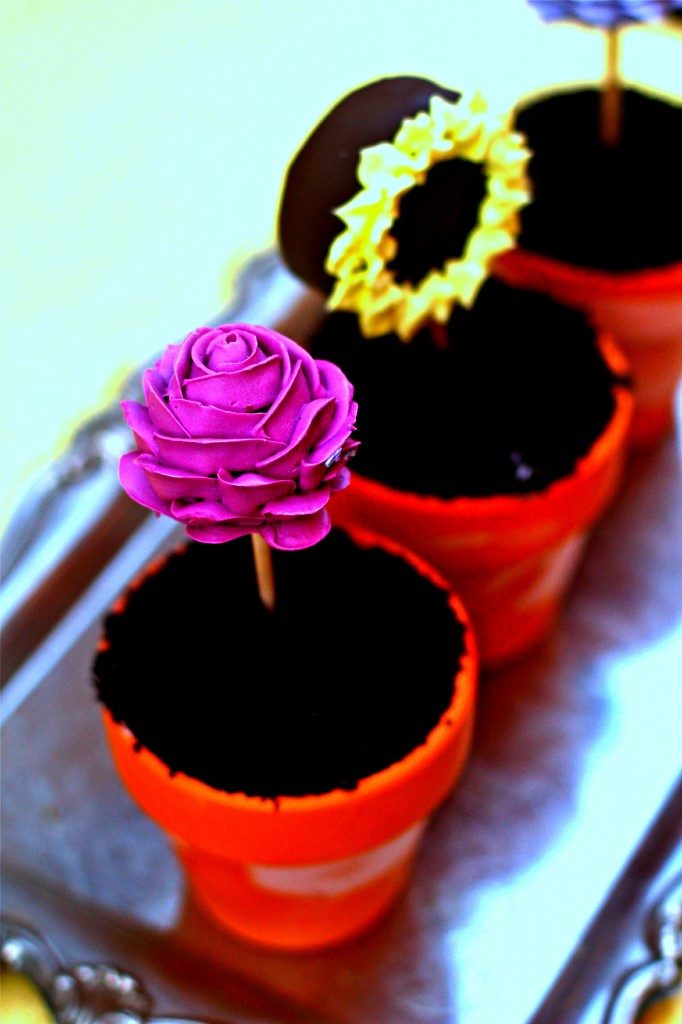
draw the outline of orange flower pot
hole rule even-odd
[[[113,757],[123,782],[137,804],[169,834],[197,898],[218,921],[240,937],[272,947],[301,950],[338,943],[365,929],[388,908],[405,884],[427,818],[448,793],[462,771],[469,752],[473,728],[477,670],[477,656],[468,619],[459,601],[452,596],[448,601],[454,616],[465,624],[465,648],[454,684],[452,702],[425,741],[400,761],[361,780],[354,790],[334,790],[320,795],[279,797],[276,801],[219,790],[181,773],[171,776],[166,765],[147,749],[137,749],[136,739],[126,727],[115,723],[107,710],[102,713]],[[423,575],[441,587],[443,583],[422,561],[381,540],[379,546],[406,559]],[[352,537],[363,546],[373,546],[378,540],[356,531]]]
[[[682,261],[663,268],[618,273],[584,268],[518,248],[499,257],[495,264],[495,275],[510,285],[546,293],[566,304],[583,310],[597,327],[609,331],[623,351],[630,365],[635,388],[636,406],[631,432],[631,442],[638,447],[648,447],[671,431],[674,421],[674,402],[676,389],[682,375]]]
[[[540,640],[553,624],[591,528],[614,494],[621,472],[632,409],[632,394],[626,386],[615,385],[615,408],[609,424],[569,477],[562,478],[543,491],[526,495],[444,499],[402,492],[355,473],[348,489],[336,498],[332,511],[336,523],[346,527],[362,526],[378,535],[388,536],[434,566],[463,599],[474,623],[482,665],[493,666],[515,657]],[[628,373],[626,362],[611,341],[602,336],[600,347],[611,368],[618,374]]]

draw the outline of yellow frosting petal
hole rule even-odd
[[[361,150],[357,172],[362,189],[336,212],[346,227],[332,242],[324,268],[337,279],[327,306],[357,312],[361,331],[370,338],[394,331],[406,342],[430,319],[446,324],[456,303],[470,308],[496,255],[514,246],[518,232],[518,210],[531,200],[526,170],[529,154],[522,135],[510,129],[510,118],[490,112],[480,92],[453,104],[438,96],[431,97],[429,109],[403,121],[392,142],[383,142]],[[398,241],[389,233],[398,216],[402,194],[425,181],[429,169],[440,161],[458,158],[482,164],[486,177],[486,194],[480,205],[477,224],[468,237],[461,258],[448,260],[442,268],[433,268],[417,285],[397,281],[389,265],[398,253]]]

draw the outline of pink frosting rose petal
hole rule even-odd
[[[312,397],[302,366],[301,362],[297,362],[288,382],[278,397],[265,415],[260,418],[259,427],[267,436],[286,443],[291,437],[302,408],[311,401]]]
[[[165,383],[159,372],[153,368],[145,372],[142,379],[143,387],[149,418],[156,432],[173,436],[190,436],[172,410],[171,406],[164,401],[163,395],[165,388]]]
[[[184,387],[185,398],[225,409],[240,409],[248,412],[267,408],[274,400],[279,392],[282,368],[280,359],[274,355],[261,362],[239,370],[219,373],[187,380]]]
[[[357,409],[352,397],[352,387],[333,364],[315,361],[306,350],[277,332],[247,323],[195,329],[178,345],[169,346],[144,378],[145,403],[123,402],[123,412],[132,429],[138,449],[122,458],[119,477],[126,491],[143,506],[181,521],[189,537],[208,543],[222,543],[255,531],[273,546],[287,551],[319,542],[331,528],[326,506],[331,494],[347,484],[348,474],[345,463],[358,443],[351,440]]]
[[[227,509],[236,516],[253,515],[256,510],[264,508],[268,503],[280,498],[293,494],[296,486],[294,480],[275,480],[253,473],[244,473],[238,476],[230,475],[221,470],[218,475],[218,484],[222,500]]]
[[[211,475],[216,474],[222,468],[235,471],[249,469],[277,453],[282,447],[281,443],[262,438],[233,439],[227,440],[211,438],[170,438],[157,435],[155,438],[161,459],[169,464],[198,473]]]
[[[346,488],[350,484],[351,478],[351,472],[345,465],[329,480],[331,492],[336,493]]]
[[[257,412],[253,413],[227,410],[185,399],[170,398],[169,406],[186,436],[195,436],[199,434],[205,438],[219,439],[230,438],[244,438],[252,436],[256,433],[262,415]]]
[[[205,543],[224,543],[240,538],[258,531],[256,523],[247,523],[243,525],[235,525],[227,523],[208,525],[193,523],[186,524],[185,529],[187,536],[191,539]]]
[[[270,501],[262,508],[265,515],[285,518],[307,516],[318,512],[327,505],[330,495],[330,489],[322,487],[308,493],[296,494]]]
[[[321,445],[321,451],[317,450],[311,454],[310,458],[303,461],[301,465],[300,476],[301,487],[305,490],[314,489],[324,482],[328,483],[335,480],[342,472],[346,463],[353,455],[360,443],[347,440],[339,445],[340,434]]]
[[[264,357],[258,346],[256,337],[250,332],[234,332],[227,334],[218,327],[199,337],[192,349],[192,376],[202,376],[245,367],[250,364],[260,362]]]
[[[205,500],[196,501],[174,500],[171,507],[171,516],[181,523],[191,522],[196,525],[221,523],[242,517],[230,516],[221,501],[217,500],[213,501]]]
[[[174,373],[175,366],[182,344],[169,344],[166,348],[160,358],[155,364],[154,369],[156,369],[164,380],[170,381]],[[193,334],[198,332],[192,332]]]
[[[159,514],[172,515],[170,502],[163,499],[158,495],[152,486],[145,471],[138,463],[138,453],[134,451],[123,455],[119,463],[119,481],[128,495],[139,504]]]
[[[353,398],[353,390],[352,386],[343,373],[335,364],[324,360],[317,360],[321,385],[326,392],[334,397],[336,401],[335,417],[330,426],[331,432],[336,432],[349,417]],[[355,417],[351,420],[354,424]]]
[[[177,348],[176,356],[171,366],[171,371],[168,377],[168,397],[183,397],[183,388],[184,382],[190,375],[192,364],[192,351],[195,344],[200,343],[203,333],[202,328],[199,328],[189,334]],[[160,372],[163,359],[156,364]]]
[[[331,528],[331,521],[326,508],[314,514],[297,518],[276,521],[264,527],[261,534],[271,547],[282,550],[295,550],[318,543],[326,537]]]
[[[314,397],[318,397],[319,377],[316,360],[304,349],[291,339],[274,330],[262,328],[255,328],[251,325],[240,323],[232,325],[233,330],[245,331],[249,333],[253,332],[257,334],[259,345],[263,352],[279,355],[282,359],[284,368],[282,383],[286,384],[296,363],[301,362],[307,377],[309,386]]]
[[[219,494],[219,487],[218,482],[214,477],[197,474],[179,468],[166,466],[160,463],[152,456],[144,454],[138,457],[137,462],[138,467],[144,471],[151,486],[160,498],[168,503],[180,498],[204,499],[211,500],[217,498]]]
[[[304,455],[314,444],[317,437],[324,433],[327,424],[333,415],[333,398],[316,399],[305,406],[296,423],[289,445],[260,464],[259,469],[269,475],[287,476],[297,472]]]
[[[338,462],[340,457],[345,457],[357,448],[358,444],[347,440],[348,430],[344,427],[335,434],[326,436],[310,453],[307,461],[312,465],[321,463],[329,466]]]
[[[139,402],[127,401],[120,402],[124,417],[132,431],[139,450],[152,455],[158,450],[154,436],[154,429],[146,406]]]

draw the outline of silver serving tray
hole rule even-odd
[[[174,523],[150,518],[135,530],[47,635],[38,637],[3,691],[3,912],[43,932],[68,962],[96,959],[115,963],[143,979],[160,1012],[226,1020],[279,1022],[321,1020],[360,1024],[545,1024],[600,1021],[619,973],[642,957],[640,930],[645,907],[682,866],[682,799],[677,784],[682,757],[682,469],[676,438],[630,464],[624,486],[607,516],[595,531],[555,636],[523,660],[483,679],[474,754],[457,790],[432,821],[410,888],[398,906],[374,931],[344,948],[306,956],[267,953],[219,933],[186,896],[183,879],[163,834],[129,801],[109,760],[89,678],[92,655],[106,608],[150,558],[179,539]],[[252,273],[256,283],[224,317],[273,324],[303,341],[320,312],[317,300],[305,294],[272,258]],[[17,620],[30,632],[31,617]]]

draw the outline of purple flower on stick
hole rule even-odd
[[[618,144],[622,135],[623,103],[620,75],[619,30],[627,24],[655,21],[681,6],[682,0],[527,0],[544,21],[572,20],[587,26],[604,30],[606,38],[606,68],[601,92],[600,113],[600,136],[604,145],[612,148]]]
[[[348,485],[350,473],[345,463],[358,445],[351,438],[357,411],[352,386],[335,364],[315,359],[290,339],[267,328],[239,323],[195,329],[181,344],[168,346],[158,362],[143,374],[144,403],[123,402],[123,411],[136,440],[136,449],[121,458],[120,479],[125,490],[137,503],[182,522],[189,537],[208,543],[223,543],[247,534],[260,535],[271,547],[292,550],[318,543],[331,528],[326,506],[332,494]]]
[[[577,21],[585,25],[606,29],[616,29],[624,25],[635,22],[648,22],[660,19],[679,5],[679,0],[528,0],[544,21],[570,20]]]

